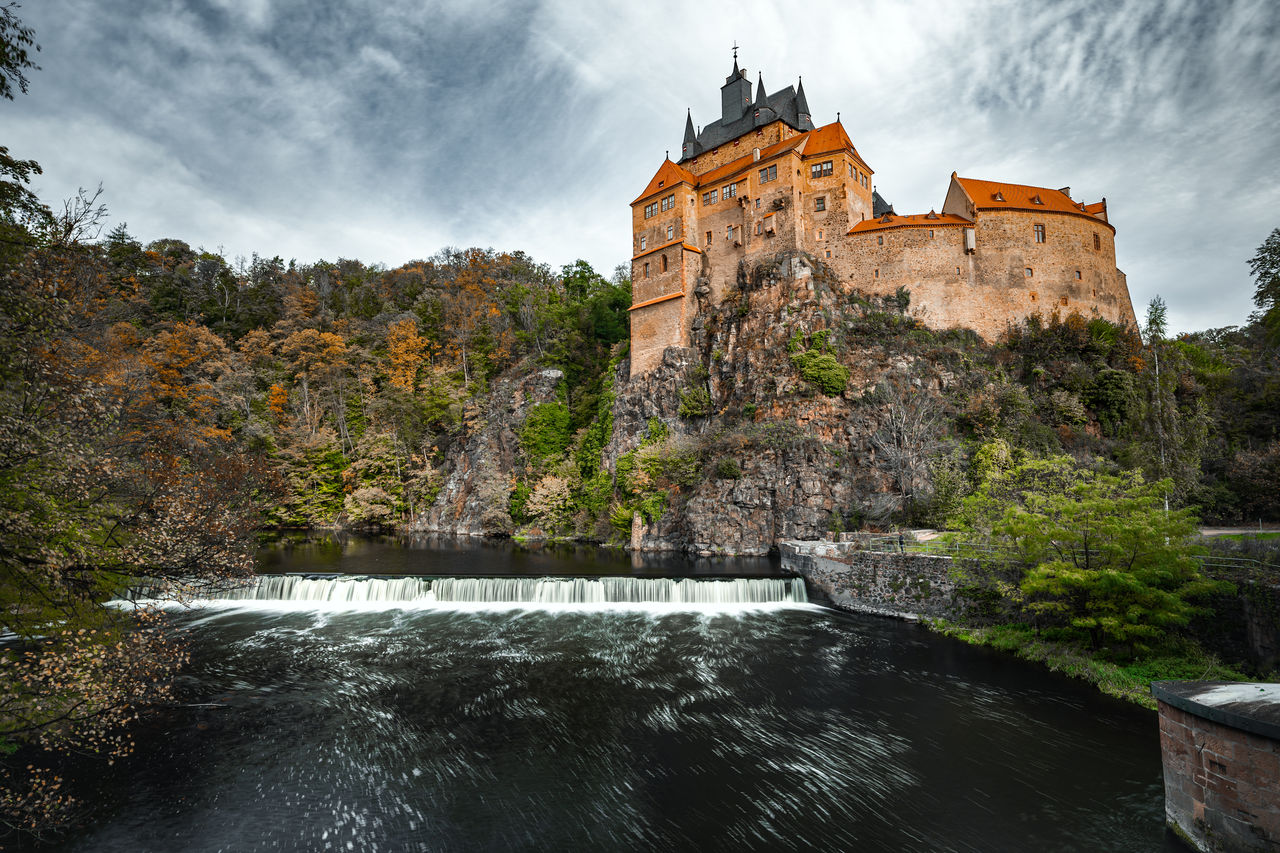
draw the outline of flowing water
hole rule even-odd
[[[310,560],[306,548],[270,557],[271,567],[368,573],[390,560],[405,577],[270,577],[233,597],[173,615],[189,629],[194,661],[178,686],[184,703],[138,731],[139,751],[101,779],[104,819],[62,847],[75,851],[830,850],[873,851],[1181,850],[1165,833],[1156,716],[1007,657],[947,640],[905,622],[839,614],[805,602],[802,586],[785,578],[714,577],[715,564],[703,564],[694,579],[605,576],[633,568],[604,557],[538,554],[539,569],[577,578],[495,577],[512,551],[356,543],[350,559]]]

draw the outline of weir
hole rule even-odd
[[[802,578],[730,578],[718,579],[609,577],[494,577],[486,578],[456,577],[434,578],[349,576],[263,575],[247,585],[207,596],[213,600],[376,603],[441,603],[616,604],[656,604],[733,605],[808,602]]]

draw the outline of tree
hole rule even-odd
[[[1164,511],[1163,494],[1171,485],[1166,482],[1147,483],[1138,471],[1110,474],[1078,466],[1068,456],[1024,463],[984,487],[964,502],[972,517],[990,522],[991,542],[1006,566],[1004,594],[1033,618],[1035,626],[1052,636],[1073,640],[1125,657],[1159,648],[1174,628],[1185,625],[1198,611],[1194,600],[1225,589],[1223,584],[1203,578],[1196,559],[1197,520],[1189,509]],[[991,500],[1000,494],[1009,500]]]
[[[910,514],[926,496],[929,485],[929,464],[939,446],[939,431],[942,413],[941,406],[933,395],[911,384],[907,376],[895,375],[887,378],[878,391],[886,406],[885,418],[881,427],[870,437],[879,459],[888,471],[898,495],[900,508]]]
[[[1251,272],[1256,282],[1254,302],[1262,312],[1262,319],[1273,343],[1280,343],[1280,228],[1276,228],[1266,239],[1249,262]]]
[[[13,12],[21,6],[14,1],[0,6],[0,97],[13,101],[13,89],[14,83],[24,95],[28,90],[28,81],[24,73],[27,70],[39,70],[30,57],[30,51],[40,52],[40,46],[34,42],[34,30],[23,25]]]

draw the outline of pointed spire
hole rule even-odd
[[[756,97],[754,105],[757,109],[761,108],[767,105],[767,98],[764,83],[763,85],[762,71],[759,76]]]
[[[802,77],[800,77],[798,84],[796,96],[796,101],[797,111],[800,116],[802,121],[811,115],[803,87]]]
[[[687,144],[696,141],[696,136],[693,124],[691,118],[691,108],[687,112],[686,126],[684,132],[683,142]]]

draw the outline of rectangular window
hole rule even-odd
[[[763,183],[772,181],[777,179],[777,167],[776,164],[759,170],[759,182]]]
[[[668,240],[673,239],[674,237],[674,225],[670,223],[667,227],[667,233],[666,235]]]
[[[643,251],[647,248],[647,236],[641,236],[639,244],[640,250]]]
[[[656,203],[652,203],[644,207],[644,218],[648,219],[656,215],[657,209]]]
[[[703,205],[709,205],[714,204],[718,202],[718,190],[713,190],[710,191],[703,194]]]
[[[1080,270],[1076,270],[1075,273],[1075,279],[1077,280],[1081,280],[1082,276]]]
[[[726,240],[733,240],[734,230],[734,226],[730,225],[726,227]]]
[[[722,193],[722,197],[726,199],[737,196],[737,184],[733,183],[723,188]]]
[[[877,240],[877,244],[879,245],[883,245],[884,243],[884,239],[883,235],[878,235]]]
[[[1101,247],[1100,242],[1100,235],[1094,232],[1093,237],[1094,250],[1100,250]]]
[[[826,259],[831,257],[831,253],[830,249],[825,251],[825,255]]]
[[[826,200],[825,197],[819,197],[814,199],[814,207],[815,211],[825,211],[825,204]]]
[[[848,168],[849,176],[852,177],[856,177],[856,171],[852,165],[853,164],[847,164]]]
[[[643,278],[649,278],[649,263],[645,262],[643,265]]]
[[[763,230],[763,223],[757,220],[755,228],[755,235],[761,235]]]
[[[709,246],[711,244],[713,235],[711,231],[705,231],[705,244]]]
[[[930,239],[933,239],[935,235],[933,229],[930,229],[928,233]]]
[[[1046,243],[1045,234],[1045,226],[1042,224],[1033,224],[1034,237],[1035,243]]]
[[[665,212],[675,207],[675,195],[671,194],[663,198],[661,202],[661,210]]]
[[[758,210],[761,206],[761,199],[757,197],[755,200],[755,206]]]
[[[811,178],[814,179],[833,175],[833,161],[828,160],[820,163],[811,164]]]
[[[1024,273],[1025,277],[1033,277],[1033,269],[1029,267],[1026,267]]]

